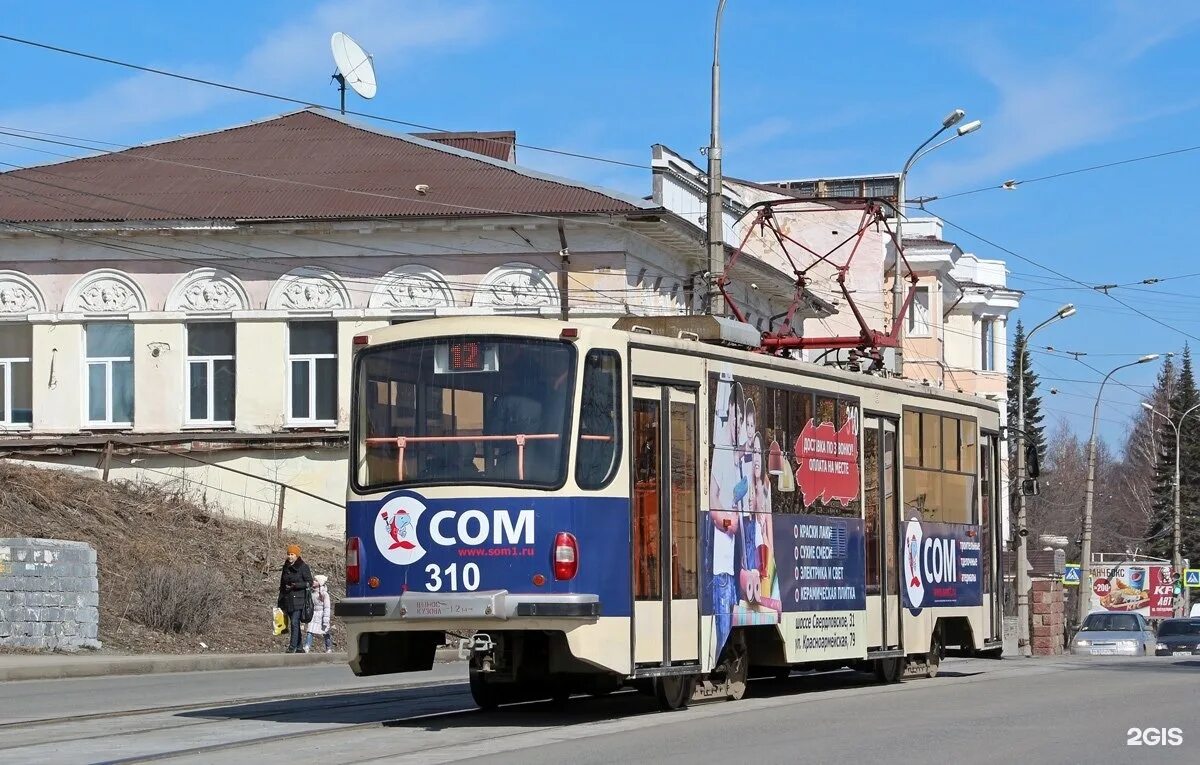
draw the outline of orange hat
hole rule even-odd
[[[301,552],[301,548],[296,544],[292,544],[287,547],[287,553],[299,556]]]

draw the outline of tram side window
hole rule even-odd
[[[581,489],[601,489],[610,483],[618,469],[620,445],[617,423],[621,422],[620,365],[618,353],[607,350],[590,350],[584,362],[580,416],[580,433],[577,451],[576,480]]]
[[[982,438],[978,473],[981,486],[981,538],[983,582],[984,593],[991,591],[992,525],[994,521],[993,510],[996,506],[994,499],[996,485],[993,474],[995,453],[993,437],[985,434]]]
[[[926,412],[904,412],[904,505],[906,517],[917,514],[928,521],[961,524],[976,523],[976,483],[974,450],[977,437],[976,423],[955,417]]]
[[[860,517],[862,502],[859,485],[852,477],[862,473],[859,402],[852,398],[793,391],[789,393],[790,427],[787,443],[791,460],[791,469],[796,472],[795,491],[792,512],[845,517]],[[816,429],[826,425],[832,428],[813,435],[812,451],[796,451],[796,445],[810,421]]]

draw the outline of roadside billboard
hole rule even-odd
[[[1173,616],[1173,571],[1169,564],[1137,562],[1114,564],[1092,564],[1089,571],[1092,586],[1090,610],[1129,612],[1139,613],[1150,619],[1169,618]]]

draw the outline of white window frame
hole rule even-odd
[[[910,337],[931,337],[933,332],[932,319],[932,289],[928,286],[913,286],[914,293],[908,310],[906,334]],[[918,308],[923,308],[924,312],[923,321],[918,321]],[[923,293],[926,297],[923,305],[920,298]]]
[[[980,318],[980,371],[996,371],[995,354],[995,321],[991,318]]]
[[[87,354],[87,330],[89,326],[98,326],[104,322],[90,322],[83,327],[83,358],[84,362],[82,383],[84,394],[81,398],[83,402],[83,421],[86,428],[127,429],[134,427],[132,421],[112,421],[113,407],[113,363],[118,362],[129,362],[134,396],[132,408],[134,417],[136,417],[136,366],[133,354],[121,357],[116,356],[92,357]],[[105,367],[105,420],[95,420],[91,419],[90,378],[90,370],[93,365]],[[136,328],[130,323],[132,331],[136,333]]]
[[[32,429],[32,423],[17,423],[12,421],[12,413],[13,369],[14,365],[24,363],[29,364],[29,371],[32,376],[32,357],[0,357],[0,367],[4,367],[3,376],[4,384],[3,399],[0,403],[0,428],[9,431],[26,431]],[[9,325],[13,326],[23,326],[21,325]]]
[[[215,410],[215,388],[214,361],[233,361],[235,365],[234,410],[236,417],[236,325],[234,325],[235,341],[234,355],[185,355],[185,395],[184,422],[186,427],[232,427],[235,423],[231,420],[216,420],[211,418]],[[207,410],[209,417],[205,419],[195,419],[191,417],[192,392],[191,379],[191,371],[193,364],[205,364],[208,384],[207,389]],[[185,350],[190,339],[187,334],[198,322],[192,322],[185,325]]]
[[[335,349],[334,353],[310,354],[292,354],[291,349],[291,326],[302,321],[288,323],[287,388],[287,400],[286,421],[289,426],[305,426],[334,427],[337,423],[337,419],[315,419],[317,395],[317,360],[330,359],[337,360],[336,339],[335,334]],[[310,416],[306,418],[297,418],[293,416],[293,376],[294,364],[297,360],[307,364],[308,383],[308,405],[307,410]],[[335,387],[337,384],[337,374],[335,374]],[[337,323],[333,321],[336,333]],[[340,392],[335,389],[335,394]]]

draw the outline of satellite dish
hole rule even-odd
[[[371,56],[349,36],[340,32],[332,34],[331,45],[333,57],[338,70],[333,76],[338,83],[341,97],[341,111],[345,114],[345,96],[347,84],[364,99],[372,99],[378,90]]]

